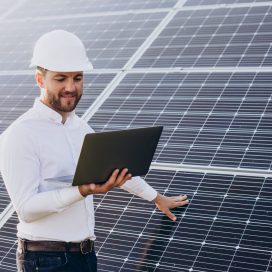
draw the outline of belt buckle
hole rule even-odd
[[[80,250],[83,255],[85,255],[92,251],[92,241],[89,239],[87,239],[83,241],[80,243]],[[87,249],[85,252],[84,247],[87,247]]]

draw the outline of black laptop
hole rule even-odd
[[[162,125],[156,127],[140,128],[106,132],[92,133],[86,135],[84,140],[74,176],[57,177],[52,179],[47,179],[47,181],[53,181],[69,183],[75,186],[91,183],[102,183],[106,182],[116,168],[120,169],[127,168],[133,176],[145,175],[148,171],[163,129]]]

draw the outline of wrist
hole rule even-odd
[[[158,192],[156,196],[151,202],[155,204],[159,201],[160,197],[161,199],[161,194],[159,193]]]

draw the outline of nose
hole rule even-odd
[[[76,86],[75,81],[71,78],[69,78],[66,83],[65,87],[65,91],[73,92],[76,91]]]

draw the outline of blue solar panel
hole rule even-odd
[[[16,225],[18,221],[19,220],[15,217],[17,216],[12,216],[7,222],[0,230],[0,270],[1,272],[12,271],[16,271],[16,261],[15,263],[17,245],[16,230]]]
[[[22,20],[2,21],[0,27],[0,38],[2,42],[0,45],[0,70],[28,70],[34,43],[42,33],[55,29],[64,29],[73,32],[81,38],[86,46],[88,56],[96,69],[103,68],[122,68],[164,17],[166,14],[164,11],[157,13],[124,14],[114,15],[84,16],[81,18],[74,18],[52,19],[42,20],[41,17]],[[20,40],[20,46],[17,45]]]
[[[143,55],[141,59],[136,63],[135,67],[203,67],[248,67],[252,66],[257,67],[271,67],[271,36],[271,6],[263,6],[259,7],[253,7],[215,8],[199,10],[196,9],[181,11],[173,18]]]
[[[168,171],[158,170],[152,170],[146,177],[147,181],[157,189],[170,195],[181,194],[185,192],[190,196],[190,204],[186,207],[176,209],[175,213],[178,218],[177,222],[172,222],[156,210],[152,204],[141,201],[140,199],[120,190],[115,190],[104,196],[99,196],[95,199],[97,239],[96,248],[99,259],[99,271],[159,271],[221,271],[249,271],[248,266],[253,267],[255,271],[268,271],[272,268],[270,263],[272,242],[271,235],[271,200],[271,178],[226,175]],[[0,231],[0,236],[2,248],[0,262],[10,269],[15,267],[15,255],[16,239],[14,235],[16,218],[12,217]],[[12,248],[7,255],[3,253],[5,247]],[[244,263],[247,258],[248,262]]]
[[[123,129],[127,127],[137,127],[155,125],[164,125],[164,131],[156,154],[155,161],[177,163],[235,167],[265,169],[271,169],[271,124],[270,120],[271,112],[271,73],[230,73],[182,73],[154,74],[150,73],[128,74],[91,119],[90,123],[97,131]]]
[[[91,0],[93,1],[83,0],[77,2],[70,0],[62,1],[64,0],[57,0],[49,2],[44,0],[41,0],[38,2],[34,0],[27,0],[22,6],[14,11],[8,18],[15,18],[38,17],[68,15],[72,16],[76,14],[87,14],[103,12],[115,12],[135,10],[144,9],[144,10],[164,8],[172,8],[179,0],[129,0],[125,1],[121,0]],[[65,13],[62,12],[65,10]]]
[[[190,6],[207,5],[214,5],[231,4],[238,4],[251,3],[266,2],[270,2],[270,0],[187,0],[184,5],[185,7]]]
[[[8,195],[3,181],[1,175],[0,176],[0,200],[1,198],[0,203],[0,215],[10,203],[10,199]]]
[[[99,270],[105,272],[126,271],[221,272],[272,271],[271,208],[272,186],[271,177],[258,176],[263,169],[271,173],[272,162],[271,137],[271,56],[272,18],[271,1],[253,0],[189,0],[185,1],[169,0],[102,0],[73,2],[58,0],[54,2],[27,0],[12,8],[3,3],[1,11],[12,11],[0,21],[0,133],[20,115],[31,107],[38,91],[28,66],[35,40],[44,32],[58,28],[74,32],[82,39],[88,50],[88,54],[96,69],[106,69],[85,75],[85,94],[76,111],[81,117],[100,94],[107,88],[109,96],[89,120],[89,124],[97,131],[103,131],[157,125],[163,125],[165,129],[153,161],[165,167],[169,162],[176,171],[151,170],[145,178],[157,190],[168,195],[187,194],[190,200],[189,206],[173,210],[178,218],[177,222],[172,222],[155,209],[154,205],[120,190],[114,190],[105,195],[95,195],[97,249]],[[17,216],[13,214],[0,230],[0,271],[15,271],[16,235]],[[0,178],[0,219],[10,202],[2,180]],[[180,164],[184,166],[198,165],[206,169],[217,169],[218,173],[201,172],[195,173],[178,171]],[[229,168],[230,172],[239,168],[243,171],[251,170],[251,176],[222,174],[219,167]],[[132,59],[137,63],[132,67],[125,65]],[[125,75],[112,91],[113,84]],[[183,71],[178,68],[191,68]]]

